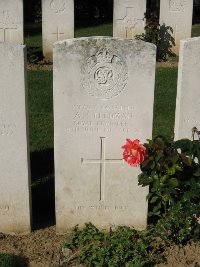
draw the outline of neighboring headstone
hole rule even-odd
[[[47,60],[52,61],[53,53],[53,43],[62,40],[75,37],[74,36],[74,0],[42,0],[42,26],[43,48],[43,52],[44,56]]]
[[[176,106],[175,129],[175,139],[186,138],[191,139],[192,135],[192,128],[197,127],[200,131],[200,123],[199,114],[198,110],[200,105],[200,36],[195,38],[191,38],[186,40],[182,40],[180,46],[179,62],[178,83],[177,95]]]
[[[144,33],[145,22],[144,18],[144,14],[146,11],[146,0],[114,0],[114,9],[113,30],[113,37],[132,38],[137,35]]]
[[[4,43],[0,43],[0,78],[1,82],[0,87],[0,232],[9,233],[27,233],[31,231],[30,212],[30,183],[29,160],[28,137],[27,114],[27,96],[26,75],[25,71],[26,63],[24,59],[26,54],[25,46],[21,45],[16,45]]]
[[[23,18],[23,0],[1,0],[0,3],[0,42],[5,42],[17,44],[22,44],[24,43],[24,39]]]
[[[145,228],[147,221],[147,204],[146,197],[149,189],[138,186],[137,176],[140,168],[132,168],[122,160],[123,148],[127,138],[138,138],[143,142],[148,138],[152,137],[153,105],[154,97],[155,63],[156,49],[154,45],[145,42],[126,39],[95,37],[66,40],[55,44],[54,53],[54,100],[55,168],[56,210],[57,232],[63,232],[77,224],[82,225],[87,222],[91,222],[101,228],[117,225],[131,225],[139,229]]]
[[[172,35],[174,39],[175,43],[175,45],[172,49],[173,52],[177,54],[179,53],[180,41],[181,39],[185,39],[191,37],[192,23],[193,4],[193,0],[161,0],[160,3],[160,25],[164,25],[172,27],[173,31]]]

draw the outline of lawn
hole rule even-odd
[[[36,24],[34,25],[26,25],[25,28],[25,42],[28,48],[35,53],[39,54],[41,57],[42,53],[42,36],[41,34],[42,28],[41,24]],[[113,27],[112,23],[108,23],[106,24],[102,24],[94,26],[85,27],[81,27],[77,26],[75,29],[75,36],[76,38],[80,37],[89,36],[112,36],[113,28]],[[195,37],[200,36],[200,24],[197,24],[192,26],[192,37]]]
[[[197,25],[193,25],[192,32],[192,37],[196,37],[200,36],[200,24],[195,24]]]

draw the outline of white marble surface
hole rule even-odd
[[[123,152],[122,148],[127,138],[138,138],[143,142],[152,136],[152,129],[155,71],[155,61],[156,49],[154,45],[130,39],[125,39],[97,37],[74,39],[56,43],[54,47],[54,112],[55,164],[56,212],[57,231],[61,233],[77,224],[81,226],[88,221],[101,228],[119,225],[130,225],[142,230],[146,227],[147,219],[147,207],[146,196],[148,192],[148,187],[143,188],[138,186],[137,176],[140,168],[133,168],[123,162],[122,157]]]
[[[113,29],[113,37],[132,38],[145,32],[144,28],[145,26],[144,14],[146,11],[146,0],[114,0],[114,8]]]
[[[179,60],[178,83],[177,96],[176,105],[175,128],[175,138],[178,139],[183,138],[187,138],[191,139],[192,135],[192,128],[197,127],[200,131],[200,122],[198,110],[200,105],[200,36],[195,38],[191,38],[181,41],[180,48]],[[195,136],[196,140],[199,137]]]
[[[179,54],[180,42],[180,40],[184,39],[189,38],[191,37],[192,23],[193,4],[193,0],[161,0],[160,3],[160,25],[164,25],[172,27],[173,31],[172,35],[174,39],[175,43],[175,45],[172,49],[174,53]]]
[[[17,45],[2,43],[0,43],[0,117],[0,232],[11,233],[27,233],[31,231],[30,191],[29,193],[30,186],[29,158],[27,114],[27,97],[26,74],[25,69],[26,63],[24,58],[26,55],[26,48],[22,45]]]
[[[24,28],[23,23],[24,25],[23,16],[23,0],[1,0],[0,3],[0,42],[3,42],[17,44],[23,44],[24,42]]]
[[[74,36],[74,0],[42,0],[42,26],[43,48],[43,52],[44,56],[47,60],[52,61],[53,45],[53,43],[62,40],[69,38],[73,38]]]

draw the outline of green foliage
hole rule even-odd
[[[3,267],[15,267],[16,265],[15,257],[12,255],[7,254],[3,253],[0,253],[0,266]]]
[[[198,242],[200,238],[200,225],[197,220],[197,218],[193,215],[188,214],[187,210],[182,206],[180,202],[178,202],[178,203],[174,205],[168,213],[159,219],[156,225],[153,229],[152,233],[155,237],[159,237],[163,240],[168,244],[170,245],[175,244],[179,245],[180,244],[185,245],[188,241],[192,240]]]
[[[152,43],[156,45],[157,47],[157,61],[166,61],[168,57],[172,57],[176,55],[172,52],[172,48],[175,44],[175,41],[173,37],[173,28],[164,24],[160,25],[158,21],[158,17],[156,13],[157,12],[148,12],[146,13],[145,14],[146,24],[145,29],[145,33],[136,36],[137,39]]]
[[[78,250],[79,252],[77,259],[78,262],[90,267],[94,266],[97,267],[119,267],[132,267],[153,266],[162,259],[157,256],[156,250],[151,246],[151,239],[146,232],[140,232],[135,230],[128,227],[119,227],[114,231],[110,230],[110,232],[102,232],[98,230],[95,226],[88,222],[85,226],[81,231],[78,227],[75,227],[64,246],[74,251]]]
[[[145,145],[147,149],[149,157],[141,164],[142,173],[138,177],[140,185],[145,186],[150,185],[150,192],[147,197],[150,204],[150,210],[149,215],[159,216],[163,213],[166,214],[175,205],[179,203],[182,209],[186,209],[185,213],[189,216],[195,215],[200,216],[200,210],[199,206],[200,198],[200,140],[194,140],[193,141],[186,139],[175,141],[169,140],[162,136],[156,136],[153,140],[149,140]]]

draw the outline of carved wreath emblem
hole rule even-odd
[[[84,89],[89,95],[103,100],[112,98],[117,96],[125,89],[127,82],[128,77],[127,72],[127,67],[124,61],[110,51],[106,49],[102,49],[94,55],[87,59],[86,65],[83,66],[82,71],[82,85]]]
[[[185,9],[185,0],[170,0],[170,11],[177,12],[183,12]]]
[[[50,7],[55,13],[59,13],[65,11],[66,7],[66,0],[52,0],[50,3]]]

